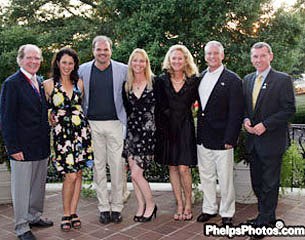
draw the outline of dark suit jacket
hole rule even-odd
[[[229,144],[235,146],[240,132],[244,109],[243,99],[242,82],[240,78],[234,73],[228,69],[224,69],[219,78],[209,98],[204,111],[202,111],[200,100],[199,102],[199,106],[197,122],[197,144],[203,144],[204,147],[215,150],[223,150],[225,144]],[[207,73],[204,70],[202,77]]]
[[[292,82],[290,77],[286,74],[271,69],[264,82],[258,97],[256,106],[254,110],[252,110],[252,93],[254,82],[256,77],[256,73],[251,73],[244,78],[244,96],[246,105],[245,110],[245,118],[249,118],[253,126],[258,123],[262,122],[267,129],[265,133],[260,136],[249,134],[247,134],[246,147],[249,153],[254,149],[263,156],[273,155],[281,155],[286,149],[288,141],[288,120],[292,117],[296,110],[295,105],[295,100]]]
[[[47,106],[44,92],[39,82],[41,97],[35,92],[23,73],[20,70],[6,79],[2,86],[1,97],[1,121],[2,133],[7,150],[9,155],[19,152],[23,152],[25,160],[30,161],[46,159],[50,153],[49,127],[47,115]]]

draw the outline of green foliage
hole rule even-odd
[[[245,144],[246,136],[246,131],[243,129],[242,129],[239,135],[239,136],[238,140],[237,145],[234,149],[234,162],[238,163],[242,161],[248,162],[248,156],[246,150]]]
[[[91,184],[90,183],[89,187],[84,187],[83,185],[81,192],[81,196],[85,198],[91,198],[96,197],[96,191],[92,189],[93,185]]]
[[[196,167],[191,169],[192,179],[192,185],[194,197],[195,202],[197,202],[201,200],[202,200],[203,194],[203,193],[199,188],[200,180],[200,176],[198,167]]]
[[[9,166],[9,163],[8,156],[6,151],[2,136],[0,133],[0,164],[4,163],[5,162],[9,169],[10,164]]]
[[[114,40],[113,58],[126,63],[133,49],[137,47],[144,48],[148,52],[152,65],[153,71],[158,75],[161,71],[161,64],[165,54],[170,46],[177,43],[185,44],[194,55],[200,70],[205,69],[204,52],[203,47],[208,40],[218,40],[224,44],[226,56],[224,61],[226,66],[242,76],[253,70],[249,58],[249,48],[256,41],[268,41],[272,46],[275,52],[274,67],[282,71],[297,74],[303,71],[305,66],[305,48],[304,7],[301,0],[294,10],[289,12],[281,10],[272,15],[271,0],[250,1],[246,0],[235,0],[229,1],[213,0],[117,0],[89,1],[85,0],[75,1],[49,1],[43,0],[31,1],[11,0],[8,8],[0,8],[0,70],[0,82],[13,73],[17,69],[16,59],[17,49],[21,44],[30,43],[36,44],[43,49],[44,61],[40,71],[46,78],[49,72],[51,58],[56,50],[67,45],[78,51],[82,63],[92,58],[91,49],[91,42],[94,35],[105,34]]]
[[[297,95],[296,98],[296,113],[292,120],[292,123],[299,124],[304,124],[305,122],[305,96],[304,94],[302,95]]]
[[[300,152],[296,143],[292,143],[290,147],[288,148],[283,157],[283,160],[281,174],[281,186],[284,187],[294,187],[303,188],[305,185],[305,160],[302,156]]]

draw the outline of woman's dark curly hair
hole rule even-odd
[[[60,70],[58,64],[63,56],[66,55],[71,56],[73,59],[75,64],[74,68],[71,73],[70,77],[74,85],[77,84],[77,83],[79,79],[78,71],[79,65],[79,59],[77,54],[73,49],[66,47],[62,48],[54,55],[54,56],[52,60],[51,69],[51,76],[53,79],[55,83],[60,81],[61,73],[60,75]]]

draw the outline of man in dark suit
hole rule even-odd
[[[203,187],[204,199],[203,198],[202,212],[197,219],[198,222],[205,222],[217,215],[216,188],[216,179],[219,182],[221,197],[219,212],[222,218],[223,225],[231,225],[235,210],[235,193],[233,183],[233,148],[236,144],[241,127],[244,112],[243,103],[242,81],[237,75],[223,66],[222,61],[224,58],[224,49],[221,43],[214,41],[209,41],[205,47],[205,57],[208,67],[204,72],[198,89],[200,98],[199,105],[197,129],[197,145],[198,161],[201,183]]]
[[[270,64],[273,59],[273,55],[271,47],[267,43],[259,42],[252,46],[251,51],[251,62],[257,71],[248,75],[244,78],[245,113],[244,126],[247,132],[246,147],[251,156],[250,163],[252,187],[258,199],[258,217],[249,222],[255,225],[260,226],[274,224],[276,218],[275,211],[277,206],[281,166],[282,160],[282,156],[287,146],[288,140],[288,120],[292,117],[295,112],[295,98],[291,79],[287,74],[275,71],[271,68]]]
[[[6,148],[10,157],[11,173],[11,189],[12,193],[16,233],[19,239],[24,240],[32,240],[36,239],[30,230],[30,227],[48,227],[53,225],[52,221],[41,219],[45,192],[45,187],[47,172],[48,158],[50,153],[49,128],[47,114],[47,105],[44,92],[36,75],[37,71],[39,70],[42,58],[40,49],[34,45],[28,44],[20,47],[18,52],[17,61],[21,69],[6,79],[2,86],[1,99],[1,116],[2,132]]]

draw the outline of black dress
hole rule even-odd
[[[186,80],[182,88],[177,93],[175,90],[170,80],[170,75],[166,73],[155,79],[156,105],[156,125],[157,129],[156,134],[156,149],[155,158],[156,162],[166,165],[176,166],[180,165],[193,166],[197,166],[197,154],[194,121],[192,114],[192,105],[198,96],[197,83],[198,78],[194,77]]]
[[[142,94],[139,98],[136,97],[132,90],[126,93],[125,88],[125,84],[123,84],[122,92],[123,102],[127,115],[127,134],[126,138],[124,142],[124,147],[122,155],[125,158],[132,157],[136,162],[139,167],[145,170],[149,168],[151,164],[154,157],[155,139],[155,121],[154,117],[155,105],[155,100],[154,93],[153,89],[148,89],[146,86]]]

